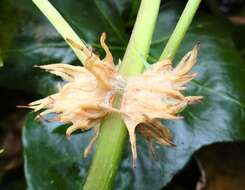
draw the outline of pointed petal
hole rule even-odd
[[[199,48],[198,45],[195,45],[193,49],[184,56],[178,65],[174,68],[173,72],[177,74],[178,75],[182,75],[188,73],[193,66],[196,62],[198,52]]]
[[[113,64],[113,58],[111,53],[108,47],[105,42],[106,38],[106,34],[104,31],[101,36],[100,41],[102,47],[106,53],[106,57],[102,60],[110,64]]]
[[[97,139],[99,135],[100,130],[100,126],[96,126],[95,128],[94,126],[95,134],[91,140],[89,144],[85,149],[84,151],[84,155],[83,155],[85,159],[91,152],[93,147],[96,142]]]

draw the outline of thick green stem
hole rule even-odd
[[[82,46],[86,46],[85,45],[83,42],[70,26],[64,19],[60,14],[52,5],[48,0],[33,0],[34,3],[42,12],[48,19],[52,24],[55,28],[66,41],[68,38],[78,43]],[[76,55],[81,62],[83,63],[86,58],[86,56],[83,52],[76,48],[72,46],[68,43],[73,50]]]
[[[201,0],[188,0],[187,4],[173,32],[164,49],[160,57],[160,60],[167,59],[173,60],[176,53],[189,27],[198,8],[200,4]]]
[[[94,190],[99,189],[111,189],[115,176],[119,166],[125,142],[127,132],[123,122],[119,115],[113,113],[108,116],[103,123],[102,129],[94,158],[84,189],[90,189]],[[160,0],[142,0],[133,32],[120,69],[120,73],[124,75],[133,75],[141,72],[144,68],[143,61],[146,57],[148,53],[155,24],[160,4]],[[33,0],[37,7],[39,8],[65,40],[69,38],[84,46],[86,45],[82,41],[69,25],[52,5],[48,0]],[[79,50],[71,46],[71,47],[82,63],[87,57]],[[120,107],[121,97],[119,96],[115,98],[114,105],[116,107]]]
[[[85,190],[105,190],[112,189],[113,184],[121,159],[124,147],[127,134],[126,128],[123,122],[118,114],[114,113],[108,116],[103,123],[99,139],[96,148],[96,152],[94,156],[93,160],[87,179],[83,188]],[[143,59],[147,57],[149,50],[153,32],[160,5],[160,0],[142,0],[133,31],[125,54],[123,60],[122,64],[120,68],[120,73],[125,76],[135,75],[142,72],[144,68]],[[118,95],[113,103],[116,108],[120,106],[121,99]]]

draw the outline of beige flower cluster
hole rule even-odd
[[[40,66],[39,67],[59,76],[66,82],[63,86],[59,88],[58,92],[43,99],[31,103],[27,106],[36,112],[41,110],[40,117],[49,113],[56,113],[55,120],[66,123],[73,124],[65,131],[68,137],[75,131],[79,129],[83,131],[90,129],[93,127],[96,129],[96,134],[84,152],[85,157],[89,153],[99,133],[99,125],[107,113],[114,112],[118,112],[122,117],[128,130],[130,139],[134,165],[137,158],[135,130],[136,128],[147,140],[154,141],[159,144],[169,146],[174,146],[171,135],[167,128],[161,123],[160,119],[167,119],[171,120],[180,119],[181,117],[177,115],[181,110],[189,104],[195,103],[203,97],[197,96],[184,96],[181,92],[185,89],[185,85],[196,76],[196,73],[188,74],[196,61],[198,49],[195,45],[192,51],[186,54],[179,64],[174,68],[169,60],[160,61],[152,65],[150,69],[146,70],[143,74],[125,79],[119,74],[117,66],[114,65],[112,56],[105,42],[105,32],[101,37],[101,47],[105,50],[106,54],[105,58],[101,60],[97,55],[87,48],[83,48],[68,38],[67,40],[70,44],[84,52],[87,57],[83,67],[64,64],[55,64]],[[122,93],[122,100],[120,109],[112,108],[113,99],[117,93]]]
[[[196,62],[198,48],[196,45],[191,52],[186,54],[177,67],[173,68],[171,62],[168,60],[164,60],[153,64],[151,68],[138,76],[132,77],[129,79],[124,91],[120,110],[123,114],[123,119],[128,130],[131,144],[131,148],[133,156],[133,162],[134,166],[137,157],[136,144],[135,130],[137,126],[139,132],[149,140],[153,140],[159,144],[169,146],[174,146],[171,142],[171,136],[167,128],[161,123],[160,119],[165,119],[172,120],[181,119],[182,117],[176,115],[189,104],[192,104],[203,98],[200,96],[188,96],[186,97],[180,92],[186,88],[183,86],[195,77],[197,73],[188,74],[191,69]]]

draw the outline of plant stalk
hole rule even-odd
[[[112,113],[104,120],[98,142],[97,149],[87,180],[83,188],[89,190],[94,190],[99,189],[103,190],[112,188],[113,182],[120,163],[127,134],[125,125],[118,114]],[[146,58],[149,51],[151,41],[154,28],[160,5],[160,0],[142,0],[134,28],[120,69],[120,73],[127,76],[139,73],[143,71],[144,67],[142,59]],[[69,25],[52,5],[48,0],[33,0],[37,7],[39,8],[65,40],[69,38],[84,46],[86,45],[82,41]],[[71,46],[80,61],[83,62],[87,57],[79,50]],[[114,103],[114,107],[120,107],[121,97],[116,96]]]
[[[201,2],[201,0],[188,0],[188,1],[180,18],[174,30],[165,47],[160,57],[160,60],[167,59],[173,60],[176,53],[189,27],[198,8]]]
[[[118,114],[112,113],[106,118],[101,127],[101,131],[96,148],[96,150],[88,176],[84,186],[82,190],[107,190],[112,189],[114,180],[120,164],[127,134],[127,131],[121,118]],[[129,76],[137,74],[143,72],[144,66],[142,59],[146,59],[148,54],[151,42],[152,36],[160,5],[160,0],[142,0],[132,34],[131,35],[129,43],[120,68],[120,73],[125,76]],[[120,107],[121,97],[117,96],[115,99],[114,104],[115,107]]]
[[[0,67],[2,67],[4,63],[2,58],[0,53]]]
[[[74,31],[71,27],[64,19],[51,3],[47,0],[33,0],[33,2],[41,11],[47,18],[59,33],[66,41],[68,38],[71,39],[82,46],[83,47],[85,47],[85,45],[81,39],[79,37]],[[86,55],[80,50],[72,46],[68,43],[78,58],[82,63],[85,61],[86,57]]]

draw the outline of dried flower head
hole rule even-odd
[[[47,70],[51,73],[61,77],[66,82],[63,86],[59,88],[58,92],[43,99],[31,103],[27,106],[36,112],[45,109],[38,115],[42,116],[52,112],[58,114],[52,119],[65,123],[73,123],[66,131],[66,135],[70,136],[74,131],[79,129],[83,131],[87,130],[99,124],[104,116],[109,112],[113,110],[112,105],[112,101],[117,89],[117,84],[118,79],[117,72],[117,67],[114,65],[112,56],[105,42],[105,33],[103,33],[101,37],[101,45],[106,53],[106,57],[102,60],[88,48],[82,48],[70,39],[67,40],[82,51],[88,56],[83,67],[79,66],[74,66],[63,64],[55,64],[40,66],[37,67]],[[98,127],[96,127],[96,134],[87,148],[84,153],[85,157],[89,152],[98,135]]]
[[[171,142],[171,135],[168,130],[160,121],[160,119],[167,119],[174,120],[182,118],[176,114],[189,104],[195,103],[203,97],[197,96],[188,96],[186,97],[180,92],[186,88],[183,86],[195,77],[196,73],[189,74],[189,72],[196,62],[198,48],[196,45],[191,52],[186,54],[179,64],[173,69],[169,60],[160,61],[154,64],[151,69],[147,70],[141,75],[129,78],[127,85],[125,88],[121,104],[121,111],[123,114],[123,119],[128,130],[131,144],[131,148],[133,156],[133,164],[134,166],[137,156],[135,130],[138,125],[138,131],[149,140],[153,140],[157,143],[168,146],[174,146]]]
[[[189,74],[189,72],[196,62],[198,47],[196,46],[188,53],[184,57],[176,67],[172,68],[171,61],[166,60],[155,63],[152,67],[139,76],[129,77],[125,84],[124,78],[119,75],[117,66],[114,65],[112,56],[105,42],[106,36],[104,32],[101,37],[101,47],[105,50],[106,54],[105,58],[101,60],[98,55],[92,52],[89,48],[81,46],[69,38],[67,40],[71,45],[83,51],[87,58],[84,63],[84,67],[61,64],[55,64],[40,66],[37,67],[46,70],[55,75],[59,76],[66,82],[63,86],[59,88],[58,92],[43,99],[30,103],[27,107],[32,109],[36,112],[41,110],[40,117],[49,113],[56,113],[54,120],[73,124],[65,131],[68,137],[75,131],[79,129],[83,131],[93,128],[97,132],[84,152],[84,156],[88,155],[99,134],[99,124],[108,112],[117,112],[121,114],[129,133],[133,158],[133,167],[137,158],[135,131],[136,126],[139,132],[149,141],[154,141],[159,144],[169,146],[175,146],[172,142],[172,137],[168,129],[161,123],[160,119],[168,119],[173,120],[183,118],[177,115],[181,110],[189,104],[194,103],[203,98],[200,96],[185,96],[180,92],[185,89],[185,85],[196,76],[196,73]],[[116,109],[112,107],[113,98],[118,92],[122,92],[122,100],[120,109]]]

